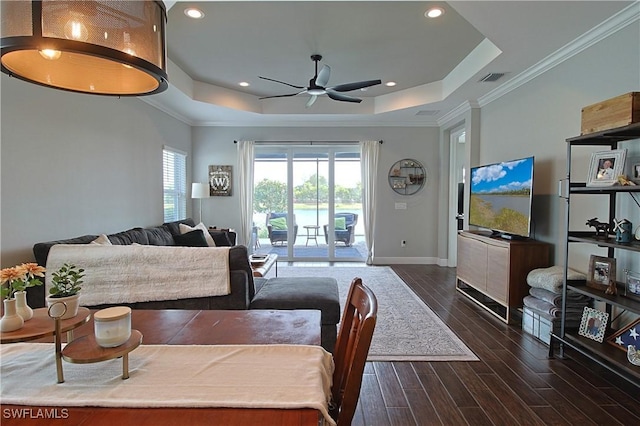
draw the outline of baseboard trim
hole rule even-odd
[[[372,260],[374,265],[380,265],[403,264],[417,264],[438,265],[442,266],[440,262],[437,258],[429,257],[376,257]]]

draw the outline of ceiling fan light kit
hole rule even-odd
[[[57,89],[90,94],[117,96],[137,96],[158,93],[167,89],[165,27],[167,19],[166,10],[163,1],[83,1],[44,0],[40,1],[1,1],[1,71],[9,75],[33,83]]]
[[[348,83],[330,87],[326,87],[330,77],[331,69],[328,65],[324,65],[318,72],[318,62],[322,60],[322,56],[317,54],[313,54],[310,59],[315,63],[315,75],[309,82],[309,87],[299,86],[266,77],[258,76],[262,79],[286,85],[301,90],[295,93],[262,97],[258,99],[264,99],[296,96],[302,94],[308,94],[310,97],[306,105],[307,108],[314,104],[318,96],[326,95],[333,100],[345,102],[360,103],[362,99],[357,98],[340,93],[362,89],[381,84],[381,80],[372,80]]]

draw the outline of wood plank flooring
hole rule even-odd
[[[353,425],[381,426],[388,425],[591,425],[640,425],[640,390],[574,352],[566,352],[570,359],[547,359],[547,346],[514,325],[506,325],[474,304],[455,290],[455,269],[428,265],[392,265],[393,269],[418,295],[480,358],[480,362],[369,362],[365,371],[359,404]]]

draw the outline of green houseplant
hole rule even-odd
[[[77,314],[79,303],[79,294],[84,275],[84,269],[80,268],[73,264],[68,263],[64,263],[59,269],[52,274],[52,283],[47,300],[49,306],[63,301],[67,309],[61,319],[73,318]]]

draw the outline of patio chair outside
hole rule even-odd
[[[358,218],[358,214],[352,213],[336,213],[335,216],[336,222],[341,222],[344,217],[344,229],[338,229],[338,226],[335,226],[335,239],[336,243],[341,242],[345,244],[345,246],[350,247],[354,243],[355,235],[355,227],[357,223]],[[327,224],[323,226],[324,230],[325,241],[328,245],[328,233],[329,225]]]
[[[268,232],[268,236],[273,247],[279,242],[282,245],[286,244],[288,240],[287,217],[287,213],[283,212],[273,212],[266,215],[266,224]],[[293,219],[294,221],[294,237],[293,242],[295,243],[298,231],[298,226],[294,215]]]

